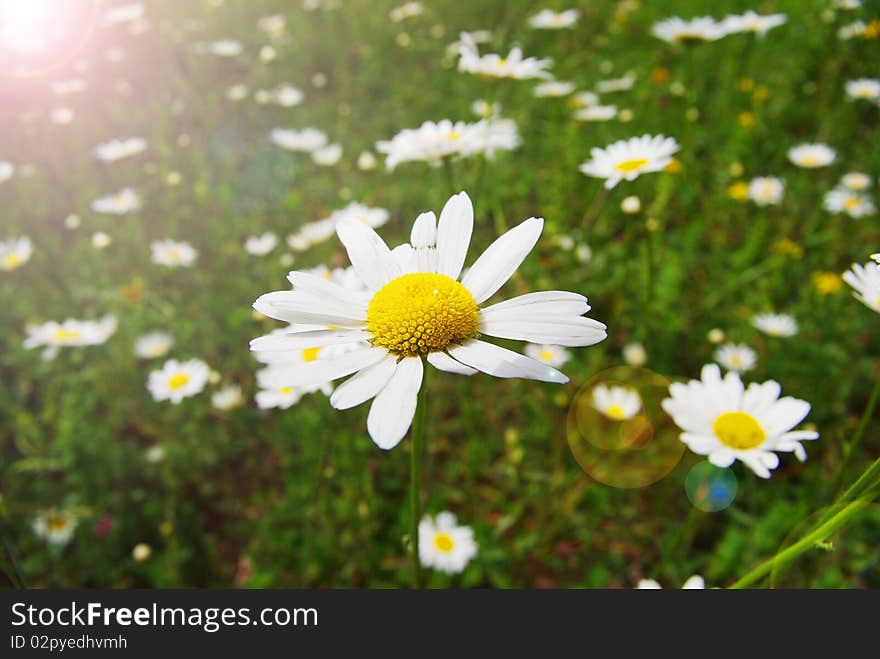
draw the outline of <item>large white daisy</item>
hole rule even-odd
[[[473,532],[470,527],[459,525],[454,514],[446,511],[439,513],[436,517],[426,516],[420,521],[418,529],[420,562],[424,565],[449,574],[460,573],[477,554],[478,548],[473,536]]]
[[[579,168],[585,175],[605,179],[605,188],[610,189],[617,185],[621,180],[633,180],[643,173],[660,171],[670,164],[673,154],[679,150],[679,146],[675,139],[661,135],[653,136],[649,134],[615,142],[603,149],[599,148],[591,149],[591,160],[582,164]]]
[[[591,309],[583,295],[561,291],[530,293],[483,308],[479,307],[505,284],[535,245],[543,228],[543,219],[530,218],[497,239],[461,277],[473,227],[473,206],[464,192],[450,198],[437,221],[433,212],[422,213],[414,222],[410,242],[391,250],[374,230],[361,222],[344,222],[336,230],[366,291],[351,290],[319,276],[295,270],[288,275],[294,290],[264,294],[254,304],[255,309],[273,318],[314,327],[256,338],[251,344],[252,350],[288,352],[330,345],[357,344],[357,348],[282,371],[273,386],[296,387],[320,384],[355,374],[335,390],[330,401],[336,409],[347,409],[373,399],[367,423],[368,433],[380,448],[390,449],[399,443],[411,425],[422,380],[425,360],[439,370],[468,376],[479,371],[502,378],[522,377],[563,384],[569,378],[548,365],[480,339],[481,335],[566,346],[586,346],[605,339],[606,325],[582,315]]]
[[[873,311],[880,313],[880,267],[877,262],[869,262],[864,265],[854,263],[848,271],[843,274],[843,280],[854,289],[854,296]]]

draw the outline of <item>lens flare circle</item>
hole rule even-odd
[[[705,512],[718,512],[730,506],[736,497],[738,486],[737,478],[731,469],[719,468],[706,461],[702,461],[692,466],[685,479],[685,491],[692,504],[698,509]]]

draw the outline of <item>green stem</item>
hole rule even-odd
[[[419,555],[419,537],[418,528],[421,517],[420,506],[421,462],[424,425],[424,413],[426,401],[426,387],[424,381],[418,395],[417,405],[412,425],[411,436],[411,474],[410,491],[411,507],[410,542],[413,577],[413,587],[417,589],[422,588],[422,579]]]
[[[837,503],[844,503],[853,500],[863,494],[872,487],[880,483],[880,458],[878,458],[844,493],[839,499]]]
[[[867,429],[868,424],[872,417],[878,401],[880,397],[880,378],[877,378],[870,393],[868,402],[862,416],[858,427],[851,439],[845,446],[843,458],[834,483],[838,483],[842,477],[845,469],[850,460],[855,453]]]

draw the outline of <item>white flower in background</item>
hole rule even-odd
[[[32,349],[38,347],[43,347],[42,359],[46,360],[53,359],[61,347],[83,347],[103,344],[114,334],[117,328],[117,321],[115,316],[107,315],[95,321],[68,319],[61,322],[51,321],[38,325],[26,325],[26,337],[22,344],[25,349]]]
[[[851,172],[844,175],[841,179],[841,185],[846,188],[856,191],[864,191],[871,187],[872,183],[871,177],[864,173],[860,172]]]
[[[705,589],[705,580],[699,575],[693,575],[687,579],[682,586],[682,589]],[[662,586],[656,580],[650,579],[642,579],[638,582],[637,589],[662,589]]]
[[[297,232],[288,236],[288,245],[295,251],[304,251],[316,244],[324,242],[333,236],[337,225],[346,221],[354,221],[361,222],[374,229],[382,226],[388,221],[390,214],[385,208],[371,207],[353,201],[347,206],[341,209],[333,211],[329,216],[320,220],[303,225]]]
[[[277,52],[273,46],[269,45],[263,45],[260,49],[258,55],[259,59],[264,62],[270,62],[276,59],[277,55]],[[279,98],[278,101],[280,105],[285,105]],[[299,101],[297,101],[291,105],[299,104]]]
[[[577,108],[585,108],[599,104],[599,97],[595,92],[589,91],[581,91],[573,95],[570,101],[573,106]]]
[[[296,232],[287,236],[287,243],[291,250],[298,252],[303,252],[309,249],[312,245],[321,243],[329,239],[333,235],[335,228],[333,224],[328,218],[317,221],[306,223]]]
[[[661,135],[653,136],[647,134],[642,136],[618,141],[602,149],[595,147],[591,149],[591,160],[582,164],[579,169],[585,175],[605,179],[605,189],[611,189],[622,180],[632,181],[643,173],[661,171],[672,162],[673,154],[679,150],[679,146],[675,139]]]
[[[238,101],[244,99],[248,93],[248,89],[246,85],[242,84],[237,84],[231,86],[226,89],[225,94],[226,98],[232,101]]]
[[[543,228],[542,219],[530,218],[497,239],[460,279],[473,227],[473,208],[467,194],[461,193],[448,200],[438,222],[433,212],[421,213],[413,225],[410,244],[400,245],[392,252],[374,230],[360,222],[344,222],[336,230],[367,292],[358,292],[298,270],[288,274],[294,290],[264,294],[254,304],[255,309],[268,316],[291,323],[317,325],[323,328],[262,337],[251,342],[251,350],[288,352],[308,347],[358,344],[353,350],[299,366],[274,382],[274,387],[316,385],[355,374],[335,390],[330,403],[337,409],[347,409],[373,399],[367,422],[368,433],[380,448],[391,449],[404,437],[412,421],[424,370],[423,357],[438,370],[469,375],[479,371],[502,378],[522,377],[563,384],[567,379],[562,373],[536,360],[478,339],[478,335],[566,346],[592,345],[606,338],[605,325],[582,315],[590,309],[583,295],[558,291],[526,294],[482,309],[478,306],[490,298],[509,279],[535,245]]]
[[[75,114],[73,109],[65,106],[54,109],[50,114],[50,120],[57,125],[65,125],[69,124],[73,121]]]
[[[757,353],[751,348],[742,344],[725,344],[716,350],[714,358],[719,364],[729,371],[733,371],[739,373],[743,373],[754,369],[757,362]]]
[[[17,269],[29,261],[32,255],[33,251],[32,243],[29,237],[23,236],[4,241],[0,241],[0,271],[4,271],[8,272]]]
[[[571,357],[570,352],[562,346],[545,344],[527,343],[524,348],[524,352],[528,357],[546,364],[555,368],[562,367]]]
[[[271,232],[266,232],[258,236],[251,236],[246,239],[244,245],[244,249],[248,254],[256,256],[263,256],[273,251],[279,242],[276,234]]]
[[[285,83],[275,89],[272,93],[274,102],[283,107],[293,107],[301,104],[304,98],[304,93],[298,88]]]
[[[750,9],[741,15],[730,15],[724,18],[722,22],[723,29],[729,34],[734,33],[751,32],[763,37],[770,30],[787,22],[787,15],[781,13],[766,15],[760,15]]]
[[[803,168],[815,168],[827,166],[835,160],[836,156],[836,151],[827,145],[819,143],[814,144],[802,144],[791,148],[788,152],[788,159],[794,164]]]
[[[603,80],[597,83],[596,87],[596,91],[600,93],[610,93],[630,90],[636,82],[636,75],[631,72],[619,78]]]
[[[823,203],[824,209],[832,213],[837,214],[844,213],[855,219],[876,213],[876,208],[873,202],[867,195],[849,190],[844,188],[837,188],[830,191],[824,196]]]
[[[544,9],[528,18],[528,22],[529,26],[534,29],[561,29],[573,27],[577,23],[579,16],[579,10],[575,9],[570,9],[558,12],[548,9]]]
[[[228,411],[241,406],[244,402],[244,398],[241,387],[235,383],[224,387],[212,394],[211,401],[213,407],[224,411]]]
[[[477,555],[478,549],[471,527],[459,526],[455,515],[445,510],[433,518],[429,515],[424,516],[418,525],[419,545],[419,559],[422,565],[433,568],[447,574],[456,574],[462,572],[470,561]]]
[[[792,316],[785,314],[764,313],[754,316],[751,321],[752,325],[762,332],[770,336],[777,337],[789,337],[794,336],[798,333],[799,329],[797,322]]]
[[[112,237],[107,233],[98,231],[92,234],[90,241],[92,245],[95,249],[102,250],[108,248],[112,243]]]
[[[360,171],[369,171],[374,169],[377,165],[377,160],[374,154],[369,151],[362,151],[359,155],[357,161],[357,166]]]
[[[717,327],[709,330],[707,333],[706,337],[709,342],[715,345],[722,343],[725,339],[725,334],[723,330]]]
[[[864,21],[858,20],[843,26],[837,32],[838,39],[847,40],[859,37],[863,37],[866,33],[868,26]]]
[[[136,211],[141,208],[141,200],[137,193],[131,188],[125,188],[114,194],[99,198],[93,201],[91,205],[92,210],[99,213],[108,214],[121,215]]]
[[[574,115],[575,120],[582,121],[607,121],[616,118],[618,114],[618,109],[616,105],[593,105],[577,110]]]
[[[593,388],[592,396],[594,408],[608,418],[615,421],[621,421],[631,419],[641,410],[642,402],[638,392],[630,387],[615,385],[596,384]]]
[[[158,358],[166,355],[174,344],[173,336],[169,333],[164,331],[154,331],[138,337],[134,345],[134,352],[137,357],[144,359]]]
[[[12,177],[15,171],[15,168],[13,164],[7,161],[0,161],[0,183],[4,182]]]
[[[880,267],[877,262],[869,262],[863,265],[853,263],[850,269],[843,274],[843,280],[854,289],[853,295],[865,305],[874,311],[880,313]]]
[[[622,350],[622,355],[625,362],[626,363],[631,366],[638,367],[643,366],[647,360],[647,353],[644,347],[641,343],[635,342],[624,346]]]
[[[216,56],[223,57],[235,57],[241,54],[243,50],[241,43],[234,40],[218,40],[207,45],[207,51]]]
[[[401,22],[407,19],[421,15],[425,10],[421,2],[407,2],[389,11],[389,17],[394,22]]]
[[[306,152],[313,152],[324,147],[328,141],[327,135],[318,129],[309,127],[301,130],[275,129],[271,131],[270,135],[273,142],[277,145],[288,150]]]
[[[779,458],[774,452],[793,452],[800,461],[806,460],[806,453],[800,442],[819,438],[815,431],[793,430],[810,412],[810,403],[787,396],[780,399],[781,387],[773,379],[762,384],[752,383],[746,390],[738,374],[730,372],[722,379],[719,366],[711,364],[703,367],[700,380],[691,380],[686,384],[674,383],[669,387],[670,397],[662,401],[662,407],[683,431],[679,437],[695,454],[707,456],[711,463],[719,467],[729,467],[737,458],[763,478],[770,478],[770,471],[779,465]]]
[[[832,6],[837,9],[844,10],[853,10],[861,8],[862,4],[861,0],[832,0]]]
[[[561,81],[551,80],[537,84],[533,91],[534,96],[539,97],[560,97],[568,95],[574,91],[576,87],[574,83],[566,81]]]
[[[621,210],[627,214],[636,214],[640,212],[641,208],[641,202],[638,196],[631,195],[623,199],[621,203]]]
[[[33,530],[36,535],[52,545],[63,546],[69,543],[73,536],[79,520],[71,511],[52,508],[38,513],[33,522]]]
[[[334,143],[312,151],[311,155],[312,159],[317,165],[324,166],[332,166],[338,163],[342,156],[343,152],[343,148],[340,144]]]
[[[282,14],[275,14],[259,18],[257,24],[259,29],[263,31],[268,36],[273,39],[277,39],[284,35],[286,26],[286,17]]]
[[[388,221],[390,214],[387,209],[379,207],[371,207],[357,202],[353,202],[341,209],[333,211],[328,218],[333,224],[334,232],[335,226],[343,222],[350,221],[360,222],[374,229],[383,226]]]
[[[846,93],[851,99],[876,101],[880,100],[880,79],[864,78],[848,81],[845,86]]]
[[[551,79],[552,75],[546,69],[552,65],[552,59],[538,59],[533,57],[523,58],[522,50],[518,47],[514,47],[506,57],[495,54],[480,55],[473,37],[468,33],[461,33],[460,57],[458,67],[460,71],[488,77],[499,78],[525,79],[538,78]]]
[[[688,20],[684,20],[678,17],[673,17],[656,22],[652,28],[652,34],[656,37],[670,43],[697,43],[717,40],[727,35],[725,26],[711,17],[705,16]]]
[[[128,3],[111,7],[105,10],[102,16],[102,20],[105,26],[123,24],[142,19],[144,15],[144,8],[142,3]]]
[[[81,78],[73,78],[64,80],[51,82],[53,93],[60,96],[75,93],[80,93],[85,91],[87,87],[87,84],[85,80]]]
[[[149,544],[143,543],[138,543],[132,550],[132,558],[137,562],[143,562],[147,560],[152,555],[152,550]]]
[[[98,159],[107,162],[111,162],[143,152],[146,148],[146,141],[138,137],[123,139],[115,139],[108,142],[99,144],[95,149],[95,153]]]
[[[783,181],[776,177],[757,177],[750,182],[748,188],[748,197],[755,203],[760,206],[776,205],[780,204],[783,198],[785,189],[785,185]]]
[[[476,99],[471,105],[471,112],[481,118],[487,118],[499,115],[500,113],[501,107],[499,103],[490,103],[484,99]]]
[[[178,404],[185,398],[193,396],[203,391],[209,379],[210,369],[206,363],[197,359],[182,361],[172,359],[165,362],[161,368],[150,373],[148,377],[147,387],[154,400],[159,401],[168,400],[174,404]]]
[[[191,267],[197,258],[198,254],[196,249],[186,242],[165,239],[151,242],[151,247],[152,261],[157,264],[169,267]]]

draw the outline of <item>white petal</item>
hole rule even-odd
[[[330,398],[331,405],[336,409],[342,410],[357,406],[377,395],[387,384],[396,371],[397,367],[397,358],[393,355],[388,355],[385,359],[367,368],[360,371],[337,387]]]
[[[383,359],[389,353],[381,348],[368,347],[363,349],[355,350],[332,357],[299,364],[292,368],[274,369],[262,384],[263,388],[273,388],[321,385],[325,383],[351,374],[369,366]]]
[[[398,364],[397,369],[390,381],[374,399],[368,416],[367,429],[374,442],[381,448],[387,450],[393,448],[403,439],[411,424],[416,409],[418,393],[422,383],[423,367],[421,358],[406,358]]]
[[[354,269],[370,290],[377,290],[393,279],[400,275],[400,269],[391,252],[383,240],[374,230],[363,223],[355,221],[345,221],[337,225],[336,231],[347,251],[350,260]]]
[[[726,447],[720,447],[712,452],[708,457],[709,461],[714,465],[718,467],[725,468],[730,467],[736,459],[735,453],[730,449]]]
[[[365,314],[370,297],[367,293],[351,290],[321,276],[302,271],[291,271],[288,275],[288,279],[296,292],[309,294],[324,299],[329,299],[357,311],[358,315]]]
[[[605,339],[607,335],[605,325],[592,319],[579,316],[549,317],[538,317],[520,313],[518,320],[507,319],[499,320],[487,319],[482,313],[480,331],[494,337],[528,341],[534,343],[567,346],[583,346],[592,345]]]
[[[473,207],[471,201],[465,192],[461,192],[448,200],[441,213],[438,225],[436,242],[438,254],[438,261],[437,272],[457,280],[461,272],[470,243],[473,227]]]
[[[422,213],[416,218],[411,231],[410,244],[415,248],[432,247],[436,245],[437,235],[437,222],[435,214],[431,211]]]
[[[476,340],[465,344],[449,348],[449,353],[457,360],[487,374],[502,378],[526,378],[555,383],[565,383],[569,380],[564,374],[543,363],[520,354],[486,342]]]
[[[311,295],[290,291],[278,291],[262,295],[253,304],[253,308],[268,317],[292,323],[311,324],[321,326],[336,326],[346,328],[361,328],[365,323],[365,315],[359,315],[356,310],[348,310],[335,305],[329,300],[324,301]]]
[[[391,250],[392,254],[399,267],[402,274],[412,273],[420,271],[417,253],[408,243],[404,243]]]
[[[587,298],[579,294],[565,291],[541,291],[521,295],[495,304],[482,309],[481,313],[485,316],[498,320],[512,318],[518,319],[522,314],[533,318],[535,314],[546,315],[569,315],[578,316],[582,315],[590,310]]]
[[[472,266],[462,280],[462,284],[471,292],[477,303],[483,302],[496,292],[513,274],[537,242],[543,227],[543,219],[531,218],[508,231],[493,242]]]
[[[427,361],[433,366],[439,370],[451,373],[465,375],[472,375],[478,372],[474,369],[459,362],[443,352],[432,352],[427,356]]]
[[[372,335],[362,330],[321,330],[305,332],[275,333],[253,339],[250,343],[250,350],[255,351],[285,351],[352,343],[367,340]]]

